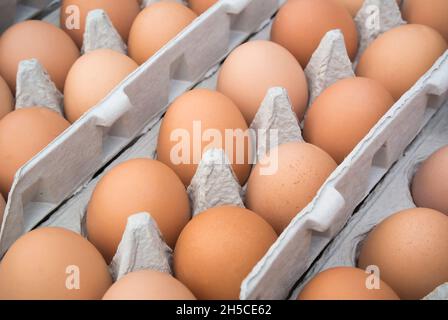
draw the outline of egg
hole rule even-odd
[[[447,43],[441,35],[433,29],[422,25],[409,24],[394,28],[379,36],[366,50],[361,57],[356,72],[357,76],[370,78],[378,81],[391,93],[396,101],[417,82],[419,78],[425,74],[442,54],[448,49]]]
[[[321,187],[337,166],[334,160],[327,154],[316,146],[304,143],[288,143],[273,149],[254,167],[247,184],[246,204],[248,208],[261,216],[273,227],[277,234],[281,234],[295,216],[303,210],[313,199]]]
[[[180,235],[174,251],[174,276],[187,286],[199,300],[238,300],[242,282],[256,264],[265,254],[277,238],[275,232],[270,225],[257,215],[249,210],[236,207],[226,206],[210,209],[194,217],[187,225]]]
[[[64,107],[66,118],[73,123],[104,98],[130,74],[139,67],[134,61],[125,55],[109,49],[99,49],[87,53],[77,60],[68,73],[64,94]]]
[[[2,228],[2,225],[4,214],[6,207],[6,202],[1,194],[0,195],[0,232]]]
[[[330,1],[334,1],[340,5],[344,6],[350,13],[353,17],[355,17],[363,5],[365,0],[332,0]],[[398,6],[399,5],[401,4],[401,0],[396,0]]]
[[[298,296],[298,300],[400,300],[397,295],[385,282],[379,279],[379,288],[371,288],[367,285],[370,281],[371,274],[357,268],[347,267],[334,267],[326,270],[320,273],[310,280]]]
[[[314,52],[327,32],[336,29],[340,29],[344,36],[349,57],[353,60],[357,54],[358,46],[358,33],[354,22],[349,12],[343,7],[334,2],[326,0],[288,0],[280,9],[272,25],[271,39],[289,50],[296,58],[304,69],[305,68]]]
[[[190,219],[190,208],[188,196],[182,183],[173,171],[161,162],[149,159],[132,159],[118,165],[105,174],[98,183],[94,190],[87,209],[86,223],[88,238],[104,256],[105,260],[109,263],[115,254],[126,227],[128,217],[134,214],[145,212],[149,213],[158,225],[163,238],[170,247],[174,248],[177,239],[181,231]]]
[[[119,279],[104,295],[103,300],[196,300],[195,298],[188,288],[169,274],[153,270],[140,270],[128,274]]]
[[[0,300],[93,300],[100,299],[111,285],[112,281],[106,264],[100,254],[93,245],[77,233],[61,228],[48,227],[37,229],[26,234],[17,240],[8,251],[0,264]]]
[[[430,208],[441,212],[448,215],[448,165],[448,146],[445,146],[434,153],[419,167],[413,179],[411,188],[412,190],[412,196],[416,205],[420,207]]]
[[[221,92],[233,100],[244,116],[249,126],[251,124],[259,108],[269,89],[273,87],[281,87],[286,88],[292,104],[293,109],[297,115],[299,119],[303,118],[304,112],[308,102],[308,87],[303,69],[294,57],[288,50],[273,42],[260,40],[248,42],[240,46],[231,53],[224,63],[220,71],[218,81],[217,90]]]
[[[364,269],[373,264],[379,268],[382,279],[391,286],[401,299],[410,300],[421,299],[430,293],[440,285],[448,282],[448,217],[440,212],[430,209],[419,208],[407,210],[394,214],[379,224],[368,236],[361,248],[358,263],[359,267]]]
[[[47,108],[41,107],[31,107],[29,108],[19,109],[8,114],[0,120],[0,157],[2,165],[0,167],[0,191],[6,199],[12,185],[16,171],[31,159],[71,125],[57,113]]]
[[[134,0],[91,0],[87,1],[83,0],[63,0],[61,5],[60,18],[60,23],[61,27],[76,43],[79,48],[81,48],[83,44],[83,40],[87,16],[90,11],[97,9],[101,9],[105,11],[110,19],[113,25],[120,35],[125,43],[128,41],[128,37],[132,23],[140,11],[140,7],[138,1]]]
[[[11,92],[9,87],[3,78],[0,75],[0,119],[4,117],[4,116],[14,110],[14,99]]]
[[[202,14],[203,13],[216,3],[219,1],[217,0],[188,0],[189,7],[198,15]]]
[[[15,93],[16,85],[16,77],[19,63],[23,60],[35,58],[40,62],[49,74],[51,79],[56,85],[59,90],[63,91],[65,80],[69,69],[78,58],[80,53],[74,42],[62,30],[51,24],[42,21],[32,20],[28,20],[14,25],[5,31],[0,39],[0,74],[8,84],[12,92]]]
[[[349,78],[337,82],[328,88],[315,100],[307,114],[303,132],[306,141],[319,147],[326,151],[339,165],[344,160],[390,108],[394,104],[394,100],[390,94],[379,82],[365,78]]]
[[[192,10],[179,3],[167,1],[162,1],[151,4],[143,10],[137,17],[131,27],[128,44],[129,54],[138,64],[142,64],[151,57],[193,21],[197,16]]]
[[[418,0],[405,0],[403,4],[402,11],[403,18],[409,23],[414,24],[420,24],[428,26],[433,28],[436,30],[448,41],[448,22],[447,18],[448,12],[448,1],[444,0],[428,0],[424,1]]]
[[[158,141],[157,151],[158,159],[169,166],[178,174],[185,186],[189,185],[195,173],[205,151],[213,148],[225,150],[237,178],[241,185],[245,183],[250,173],[251,167],[251,157],[250,136],[247,125],[243,116],[239,110],[229,98],[218,92],[205,89],[195,89],[185,93],[175,100],[168,110],[161,125]]]

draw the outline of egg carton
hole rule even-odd
[[[106,97],[18,171],[9,195],[0,234],[0,257],[19,236],[35,227],[66,200],[81,190],[94,175],[137,138],[154,126],[162,116],[170,102],[208,76],[231,50],[246,40],[269,21],[284,0],[222,0],[198,18],[150,59],[129,76]]]
[[[407,149],[404,155],[390,171],[384,179],[375,189],[362,206],[353,216],[341,232],[323,252],[321,256],[307,273],[294,292],[292,298],[296,297],[310,279],[320,272],[332,267],[343,266],[356,266],[361,244],[370,231],[383,220],[400,211],[416,207],[413,201],[410,188],[414,174],[421,163],[436,151],[448,144],[448,103],[446,103],[435,115],[418,137]],[[433,294],[428,298],[443,299],[448,299],[448,284],[442,286],[437,290],[439,294]]]
[[[405,149],[448,98],[448,52],[446,52],[433,66],[388,112],[335,171],[322,187],[315,198],[290,224],[271,248],[242,283],[240,295],[240,299],[284,299],[288,297],[295,284],[302,276],[332,239],[339,233],[357,207],[400,157]],[[336,72],[329,67],[334,60],[347,61],[340,56],[328,57],[325,53],[337,51],[342,35],[337,32],[329,31],[311,60],[323,68],[307,67],[306,72],[311,84],[311,90],[321,91],[338,78],[352,76],[346,69],[342,68]],[[86,208],[92,192],[101,175],[95,179],[81,192],[64,204],[44,225],[65,227],[86,234],[82,223]],[[226,175],[220,177],[220,183],[226,181],[226,192],[212,188],[203,188],[207,192],[216,192],[218,196],[207,195],[206,204],[202,205],[196,194],[201,194],[189,188],[190,198],[195,198],[193,202],[193,212],[197,213],[213,205],[231,204],[242,206],[239,193],[244,194],[244,188],[240,191],[237,186],[233,189],[234,193],[228,192]],[[124,153],[106,170],[128,159],[141,157],[156,158],[156,146],[160,123],[155,126]],[[215,89],[217,80],[217,72],[196,87]],[[269,39],[271,22],[250,40]],[[300,141],[299,137],[287,136],[294,141]],[[202,181],[198,184],[204,186],[207,182]],[[200,168],[192,182],[200,174]],[[317,77],[321,72],[325,77]]]

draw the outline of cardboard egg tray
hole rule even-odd
[[[422,78],[395,104],[328,179],[315,198],[291,223],[263,258],[242,283],[240,295],[240,299],[285,299],[289,297],[295,285],[328,244],[340,231],[353,213],[355,209],[378,183],[422,129],[448,98],[448,52],[446,52]],[[94,188],[101,175],[90,182],[86,188],[63,205],[44,225],[65,227],[85,234],[82,222],[89,199]],[[159,122],[111,164],[105,171],[126,160],[141,157],[155,158],[157,138],[160,124]],[[200,83],[197,87],[216,88],[217,72]],[[250,39],[269,39],[271,23]]]
[[[208,72],[217,66],[231,50],[247,39],[269,21],[284,0],[222,0],[198,18],[155,55],[128,77],[96,106],[75,123],[53,142],[26,164],[17,172],[8,199],[0,235],[0,257],[4,254],[9,247],[19,236],[33,228],[59,206],[65,200],[72,196],[100,170],[127,146],[158,122],[171,101],[206,77]]]
[[[292,296],[292,298],[296,297],[306,283],[318,273],[332,267],[345,266],[356,266],[361,243],[375,226],[388,217],[402,210],[416,207],[413,201],[410,188],[414,174],[419,165],[436,151],[448,144],[448,103],[446,103],[434,116],[418,137],[407,149],[404,154],[366,200],[361,208],[355,213],[341,232],[323,252],[321,256],[306,274]],[[438,293],[434,298],[439,299],[448,299],[448,284],[439,288]]]

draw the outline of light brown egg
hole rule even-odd
[[[330,1],[334,1],[340,5],[344,6],[350,13],[353,17],[355,17],[361,8],[365,0],[332,0]],[[401,0],[396,0],[397,4],[399,5],[401,4]]]
[[[448,217],[440,212],[429,209],[410,209],[395,214],[383,221],[370,233],[362,246],[358,262],[359,267],[364,269],[368,266],[374,265],[380,268],[381,279],[388,283],[401,299],[412,300],[421,299],[438,287],[448,281]]]
[[[203,13],[216,3],[217,3],[218,0],[188,0],[189,7],[198,15],[202,14]]]
[[[271,226],[256,214],[248,210],[236,207],[225,206],[211,209],[199,214],[190,221],[182,232],[176,245],[174,253],[174,272],[176,277],[190,289],[197,298],[203,300],[230,299],[234,300],[238,299],[242,282],[256,264],[265,254],[277,238],[275,233]]]
[[[8,251],[0,264],[0,300],[93,300],[100,299],[112,284],[111,278],[106,264],[98,251],[84,238],[78,234],[65,229],[53,228],[43,228],[32,231],[19,238]]]
[[[304,143],[287,143],[271,150],[268,155],[255,166],[248,181],[246,199],[246,204],[248,208],[263,217],[275,230],[279,235],[286,228],[293,218],[305,208],[313,199],[320,188],[337,166],[333,159],[318,147]]]
[[[442,36],[433,29],[422,25],[411,25],[397,27],[379,36],[366,50],[361,57],[356,72],[357,76],[370,78],[378,81],[391,93],[396,101],[417,82],[419,78],[425,74],[442,54],[448,49],[448,45]]]
[[[349,12],[343,7],[334,2],[326,0],[288,0],[279,11],[273,23],[271,35],[271,40],[283,46],[291,52],[305,69],[312,55],[319,45],[322,39],[329,30],[340,29],[344,35],[345,41],[349,56],[353,60],[357,54],[358,46],[358,33],[354,22]]]
[[[0,39],[0,74],[8,84],[13,93],[15,93],[16,83],[16,77],[19,63],[23,60],[26,60],[34,58],[38,60],[48,72],[52,80],[60,91],[63,91],[65,80],[68,72],[72,65],[79,58],[80,53],[74,42],[62,30],[51,24],[42,21],[30,20],[14,25],[4,32]]]
[[[328,88],[318,97],[310,108],[306,117],[303,134],[306,141],[319,147],[326,151],[339,164],[344,160],[390,108],[394,104],[394,100],[387,90],[378,82],[367,78],[349,78],[337,82]]]
[[[299,119],[303,118],[304,112],[308,102],[308,87],[303,69],[291,53],[287,50],[274,42],[268,41],[251,41],[240,46],[231,53],[224,63],[220,71],[218,81],[217,90],[221,92],[233,100],[244,116],[249,126],[251,124],[259,108],[269,89],[273,87],[282,87],[287,89],[293,108]]]
[[[7,114],[14,110],[14,99],[11,92],[9,87],[3,78],[0,75],[0,119],[1,119]]]
[[[428,26],[433,28],[436,30],[448,41],[448,21],[447,17],[448,13],[448,1],[444,0],[428,0],[424,1],[418,0],[405,0],[403,4],[402,11],[403,17],[408,23],[415,24],[420,24]]]
[[[218,92],[205,89],[195,89],[184,94],[175,100],[166,113],[160,131],[157,150],[158,159],[172,168],[178,175],[186,186],[188,186],[196,171],[204,152],[209,149],[216,148],[225,150],[237,178],[242,186],[246,181],[251,171],[251,156],[250,139],[247,125],[241,113],[235,105],[229,98]]]
[[[88,0],[63,0],[61,6],[60,23],[61,27],[76,43],[79,48],[82,47],[87,15],[91,11],[97,9],[101,9],[105,11],[110,19],[115,28],[121,36],[124,41],[127,42],[130,29],[134,20],[140,11],[140,7],[138,1],[134,0]],[[77,26],[79,23],[79,29]]]
[[[130,74],[139,67],[134,61],[125,55],[109,49],[99,49],[86,54],[77,60],[68,73],[64,94],[64,104],[65,114],[68,120],[73,123],[104,98]]]
[[[371,275],[360,269],[349,267],[336,267],[324,271],[315,276],[303,289],[299,295],[297,300],[399,300],[397,294],[383,281],[379,278],[379,288],[369,289],[368,282]]]
[[[170,168],[158,161],[147,159],[133,159],[125,162],[111,169],[99,182],[95,188],[88,206],[86,222],[88,238],[104,256],[105,260],[109,263],[115,254],[126,226],[128,217],[134,214],[145,212],[149,213],[156,222],[166,243],[173,248],[181,231],[190,219],[190,208],[188,196],[182,182]]]
[[[71,125],[57,113],[47,108],[41,107],[30,107],[32,108],[19,109],[8,114],[0,120],[0,157],[1,161],[0,172],[0,190],[2,194],[6,199],[12,185],[16,171],[43,149]]]
[[[133,24],[130,32],[128,44],[129,50],[129,54],[138,64],[142,64],[151,57],[193,21],[197,16],[192,10],[179,3],[167,1],[161,1],[148,6],[138,15]]]
[[[153,270],[142,270],[127,274],[116,282],[106,293],[103,298],[103,300],[196,300],[194,296],[188,288],[169,274]]]
[[[447,146],[440,149],[429,157],[421,166],[416,173],[413,179],[411,188],[414,201],[417,206],[434,209],[448,215],[448,146]]]

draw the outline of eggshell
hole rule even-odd
[[[0,190],[2,194],[6,199],[12,185],[16,171],[54,140],[58,136],[71,125],[56,112],[44,107],[30,107],[32,108],[19,109],[8,114],[0,120],[0,157],[1,161],[0,172]]]
[[[364,3],[365,0],[331,0],[345,7],[350,13],[353,17],[355,17],[361,8]],[[401,1],[402,0],[396,0],[397,4],[400,5]]]
[[[131,28],[128,42],[129,54],[138,64],[142,64],[151,57],[193,21],[197,16],[192,10],[183,5],[176,2],[162,1],[150,5],[140,12],[135,20]]]
[[[88,241],[78,234],[62,228],[42,228],[27,233],[16,241],[6,254],[0,265],[0,300],[75,300],[100,299],[112,283],[107,266],[100,254]]]
[[[60,23],[61,27],[76,43],[79,48],[82,47],[87,15],[91,11],[97,9],[101,9],[106,12],[112,23],[125,42],[127,42],[130,29],[134,20],[140,11],[140,7],[138,1],[134,0],[88,0],[63,0],[61,6]],[[79,28],[73,27],[74,22],[79,22]],[[77,9],[75,12],[73,8]]]
[[[103,298],[103,300],[196,300],[195,298],[188,288],[169,274],[152,270],[143,270],[130,273],[118,280],[106,293]]]
[[[293,108],[299,119],[303,118],[304,112],[308,102],[308,87],[303,70],[292,54],[288,50],[273,42],[272,41],[251,41],[240,46],[231,53],[224,63],[219,74],[217,90],[221,92],[233,100],[244,116],[249,126],[251,124],[268,90],[273,87],[282,87],[287,89]]]
[[[51,24],[42,21],[32,20],[28,20],[14,25],[4,32],[0,39],[0,74],[8,84],[11,90],[15,93],[16,83],[16,77],[19,63],[23,60],[35,58],[41,63],[48,72],[52,80],[60,91],[63,91],[65,80],[69,69],[78,58],[80,53],[74,42],[62,30]]]
[[[420,207],[430,208],[441,212],[448,215],[448,146],[440,149],[429,157],[419,168],[414,177],[412,183],[412,194],[415,204]]]
[[[14,99],[10,90],[10,89],[4,79],[0,76],[0,119],[1,119],[7,114],[14,110]]]
[[[205,89],[194,89],[177,98],[169,108],[162,123],[159,136],[157,150],[158,159],[169,166],[178,174],[185,186],[189,185],[204,152],[209,149],[216,148],[225,150],[237,178],[242,186],[246,181],[251,171],[251,151],[248,127],[241,113],[235,105],[229,98],[218,92]]]
[[[436,30],[448,41],[448,1],[444,0],[428,0],[424,1],[418,0],[405,0],[403,4],[402,11],[403,17],[407,22],[413,24],[420,24],[428,26],[433,28]]]
[[[379,279],[380,285],[378,289],[369,289],[367,285],[370,274],[360,269],[349,267],[337,267],[323,271],[316,276],[307,284],[299,295],[298,300],[399,300],[397,294],[383,281]]]
[[[260,260],[275,241],[277,237],[273,229],[261,217],[246,209],[226,206],[210,209],[194,217],[187,225],[179,237],[174,253],[174,268],[175,276],[190,289],[197,298],[202,300],[229,299],[238,299],[242,282],[256,264]]]
[[[216,3],[217,3],[217,0],[188,0],[189,7],[198,15],[202,14],[203,13]]]
[[[358,262],[359,267],[364,269],[368,266],[373,265],[378,266],[381,274],[381,278],[391,286],[401,299],[422,299],[440,285],[448,282],[448,217],[440,212],[429,209],[410,209],[395,214],[379,224],[369,235],[362,246]]]
[[[377,38],[366,50],[361,57],[357,67],[356,74],[361,77],[365,77],[377,80],[391,93],[396,101],[416,83],[418,79],[426,73],[441,55],[448,49],[448,45],[444,39],[438,32],[431,28],[421,25],[410,24],[394,28],[386,32]]]
[[[88,206],[86,222],[88,238],[98,249],[109,264],[115,254],[126,226],[128,217],[141,212],[147,212],[154,218],[167,244],[173,248],[181,231],[190,219],[190,209],[188,196],[182,182],[170,168],[158,161],[147,159],[133,159],[125,162],[111,169],[99,182],[95,188]]]
[[[335,29],[340,29],[344,35],[345,41],[349,56],[353,60],[357,54],[358,46],[358,34],[355,23],[350,14],[346,9],[333,1],[323,0],[288,0],[280,9],[273,23],[271,35],[271,39],[289,50],[296,58],[304,69],[306,67],[312,55],[319,45],[322,39],[328,31]]]
[[[131,73],[139,66],[131,59],[125,55],[109,49],[99,49],[87,53],[77,60],[68,73],[64,94],[64,106],[65,114],[68,120],[73,123],[104,98]]]
[[[249,209],[257,213],[273,226],[277,234],[281,234],[295,216],[312,201],[320,188],[337,166],[333,159],[318,147],[304,143],[289,143],[270,150],[269,154],[255,166],[248,181],[246,199],[246,204]],[[268,169],[272,167],[272,172]]]
[[[394,100],[387,90],[378,82],[367,78],[349,78],[337,82],[328,88],[315,100],[308,113],[306,118],[303,132],[305,140],[323,149],[339,164],[343,161],[389,109],[394,104]]]

